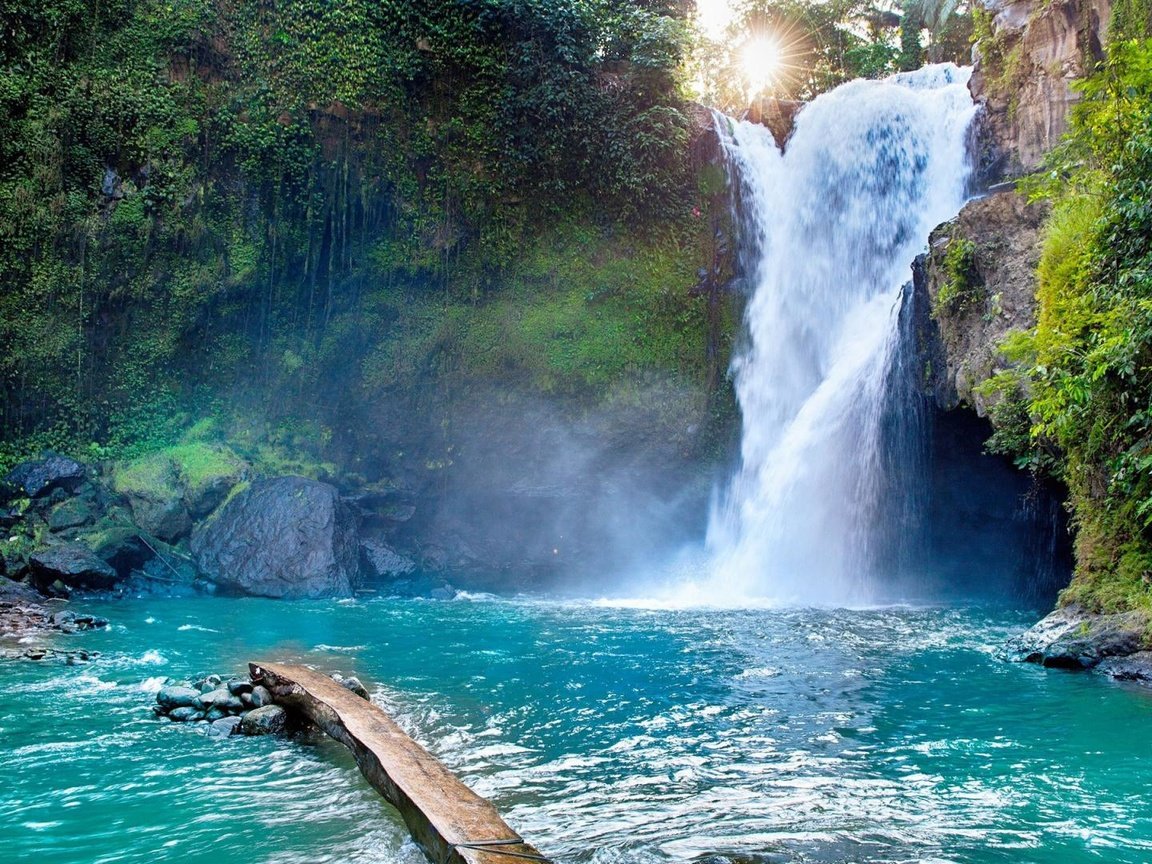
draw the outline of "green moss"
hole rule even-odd
[[[1105,614],[1133,610],[1143,610],[1152,614],[1152,550],[1137,539],[1120,540],[1116,524],[1110,524],[1106,516],[1092,515],[1080,522],[1077,540],[1077,569],[1071,585],[1060,594],[1061,604],[1078,604],[1092,611]]]
[[[399,308],[378,350],[368,355],[363,366],[364,386],[369,394],[394,387],[411,387],[430,369],[445,369],[462,378],[504,381],[542,392],[573,395],[596,393],[627,376],[658,369],[701,380],[706,360],[706,298],[695,293],[698,262],[704,258],[696,238],[647,238],[610,234],[579,225],[564,225],[530,248],[505,278],[500,292],[487,297],[453,299],[446,305],[419,302]]]
[[[974,241],[961,236],[954,236],[949,241],[941,263],[943,277],[933,302],[933,316],[938,317],[945,314],[961,313],[976,304],[982,297],[982,285],[976,265],[976,247]]]
[[[246,469],[246,465],[236,454],[226,447],[202,442],[175,446],[165,451],[175,467],[180,481],[185,488],[193,495],[200,493],[207,487],[220,481],[236,482]]]
[[[113,489],[118,493],[130,496],[158,500],[179,497],[181,493],[176,467],[167,452],[161,451],[128,462],[118,463],[112,469],[111,478]]]
[[[212,486],[219,483],[235,484],[246,470],[246,463],[230,449],[221,445],[197,442],[172,446],[133,460],[114,464],[111,476],[113,488],[122,494],[155,500],[161,500],[187,496],[191,501],[199,498]]]

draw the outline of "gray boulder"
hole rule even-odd
[[[54,507],[50,513],[47,522],[50,530],[56,532],[89,524],[94,521],[95,514],[91,504],[82,497],[75,497],[67,500]]]
[[[359,563],[355,523],[352,514],[342,503],[334,486],[300,477],[283,477],[255,483],[224,505],[212,519],[195,529],[190,545],[201,573],[220,587],[232,593],[287,599],[350,596]]]
[[[178,685],[169,685],[161,688],[157,695],[157,702],[162,707],[171,709],[197,706],[197,700],[200,694],[197,690],[186,686]]]
[[[1135,682],[1147,685],[1152,683],[1152,651],[1140,651],[1124,657],[1111,657],[1103,661],[1097,666],[1095,671],[1109,676],[1116,680]]]
[[[378,540],[363,540],[360,545],[360,552],[362,571],[368,579],[393,580],[411,574],[417,569],[414,562]]]
[[[1145,621],[1144,616],[1137,612],[1106,614],[1096,614],[1077,606],[1068,606],[1056,610],[1011,643],[1009,647],[1016,659],[1040,664],[1046,667],[1072,669],[1092,669],[1106,659],[1134,654],[1143,648]]]
[[[208,726],[207,735],[214,737],[227,737],[239,733],[239,728],[242,721],[240,717],[236,716],[229,716],[214,721]]]
[[[38,550],[29,559],[34,579],[39,586],[49,586],[58,581],[70,588],[106,589],[112,587],[119,578],[116,570],[84,545],[77,543],[67,543]]]
[[[147,532],[167,542],[174,542],[185,536],[191,528],[192,522],[181,498],[158,493],[150,494],[133,492],[127,494],[134,521]]]
[[[242,717],[239,729],[242,734],[254,736],[258,735],[275,734],[283,731],[287,724],[287,715],[283,708],[275,705],[269,705],[252,710]]]
[[[207,711],[215,708],[225,712],[239,712],[243,706],[239,697],[234,695],[225,687],[221,688],[198,695],[198,705]]]
[[[252,705],[257,708],[273,704],[273,698],[271,692],[266,688],[261,685],[255,685],[250,693]]]
[[[21,463],[6,475],[2,484],[15,494],[23,494],[31,498],[40,498],[59,488],[71,493],[85,480],[86,470],[83,465],[73,459],[46,452],[43,459]]]
[[[332,673],[330,677],[337,683],[346,689],[366,700],[371,701],[370,694],[359,679],[354,676],[345,677],[337,673]]]
[[[171,710],[168,715],[174,722],[188,722],[200,720],[204,718],[204,713],[195,707],[187,706],[183,706]]]

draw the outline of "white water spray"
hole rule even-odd
[[[910,278],[910,262],[925,246],[931,228],[956,215],[963,203],[967,176],[966,131],[976,110],[966,86],[969,72],[946,63],[880,81],[854,81],[820,97],[802,111],[783,156],[765,127],[718,118],[720,136],[739,181],[743,223],[754,247],[753,292],[746,313],[748,343],[732,364],[743,417],[742,465],[713,511],[708,536],[713,576],[707,593],[719,604],[762,598],[789,603],[858,603],[871,601],[868,579],[885,496],[892,493],[884,475],[883,430],[889,373],[898,345],[902,287]]]

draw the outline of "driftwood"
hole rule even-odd
[[[411,738],[380,708],[351,692],[323,674],[303,666],[250,662],[252,679],[270,689],[276,703],[303,713],[323,730],[350,749],[365,778],[399,811],[412,837],[434,864],[521,864],[526,861],[549,862],[507,826],[493,805],[475,793]]]

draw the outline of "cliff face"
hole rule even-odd
[[[1103,56],[1103,44],[1111,16],[1111,0],[1056,0],[1046,3],[1033,0],[983,0],[982,32],[974,50],[976,63],[970,86],[975,99],[984,106],[979,135],[981,141],[978,172],[985,183],[1032,172],[1068,128],[1069,111],[1079,97],[1072,87],[1074,80],[1084,76]]]
[[[917,267],[918,288],[926,292],[931,316],[921,324],[921,342],[928,347],[926,382],[939,409],[948,411],[966,403],[984,417],[989,407],[977,387],[995,374],[1005,362],[998,347],[1009,333],[1036,325],[1036,268],[1040,256],[1042,224],[1048,209],[1045,204],[1030,204],[1014,190],[1004,190],[970,202],[954,220],[938,227],[932,234],[929,250]]]

